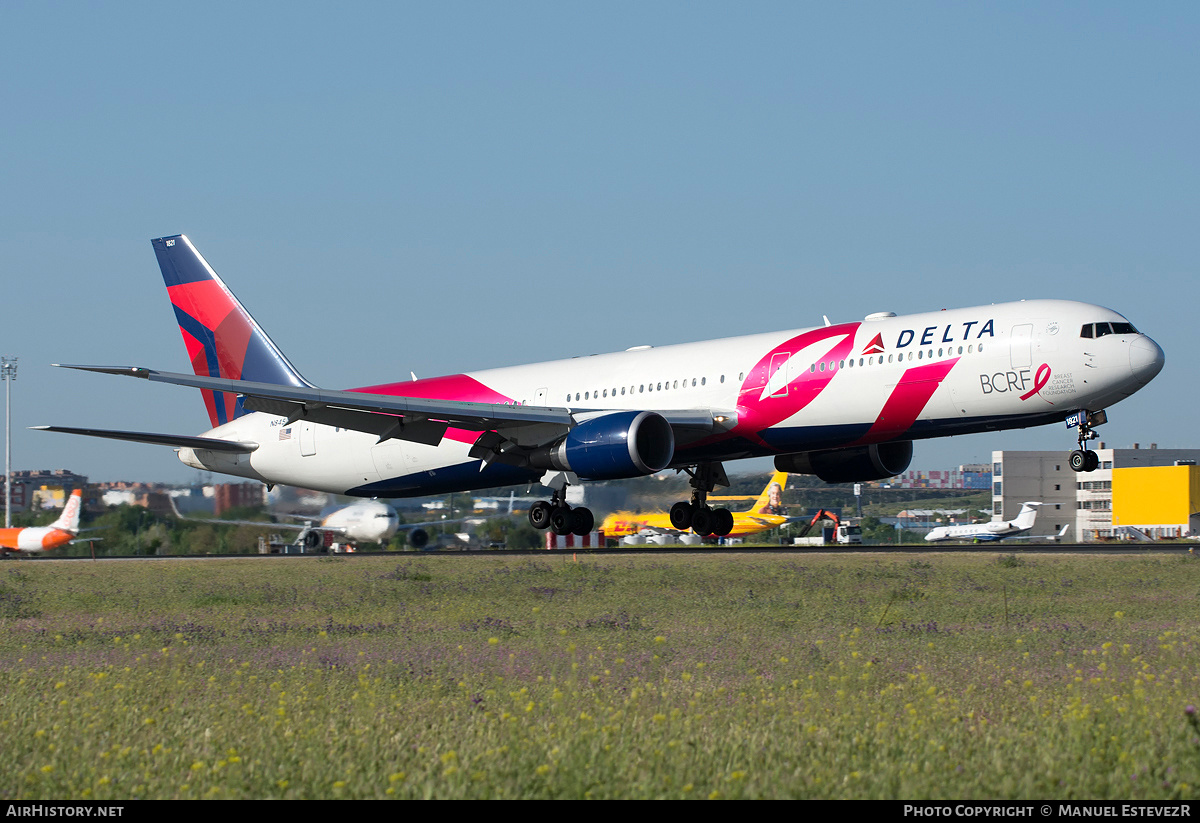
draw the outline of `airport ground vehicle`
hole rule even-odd
[[[833,523],[832,528],[828,530],[828,534],[825,541],[846,545],[862,543],[862,527],[856,523],[844,523],[838,515],[834,512],[823,509],[819,509],[809,522],[801,530],[799,537],[802,538],[806,537],[816,524],[824,519]]]

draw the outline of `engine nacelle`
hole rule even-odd
[[[534,465],[561,471],[570,471],[585,479],[617,479],[643,476],[660,471],[670,465],[674,452],[674,436],[670,424],[662,415],[647,411],[623,411],[592,418],[578,424],[559,442],[532,455]]]
[[[813,474],[826,483],[842,483],[885,479],[900,474],[907,469],[912,459],[913,451],[912,441],[897,441],[886,443],[855,447],[796,453],[776,456],[774,463],[777,470],[800,474]]]

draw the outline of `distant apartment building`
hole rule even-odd
[[[894,478],[882,482],[893,488],[972,490],[985,491],[990,488],[992,480],[992,466],[984,464],[965,464],[951,470],[909,471]]]
[[[15,513],[37,508],[56,508],[62,505],[69,494],[76,489],[84,489],[87,496],[88,478],[65,469],[48,470],[16,471],[12,472],[12,487],[11,491],[12,509]],[[0,502],[4,499],[2,495],[9,492],[6,482],[7,478],[0,471]]]
[[[992,483],[993,520],[1008,520],[1016,516],[1024,502],[1043,502],[1031,535],[1051,536],[1067,524],[1073,526],[1066,538],[1080,542],[1119,537],[1121,524],[1114,525],[1114,469],[1184,465],[1200,460],[1200,449],[1158,449],[1154,443],[1150,448],[1110,449],[1101,444],[1095,451],[1100,462],[1097,471],[1076,473],[1068,466],[1068,452],[993,451]]]
[[[231,508],[262,506],[266,503],[265,484],[252,482],[246,483],[219,484],[214,487],[214,514],[219,517]]]

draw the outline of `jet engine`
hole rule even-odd
[[[804,452],[776,456],[774,463],[777,470],[800,474],[813,474],[826,483],[840,483],[886,479],[899,474],[907,469],[912,459],[913,451],[912,441],[897,441],[886,443],[855,447]]]
[[[674,454],[674,435],[669,422],[660,414],[648,411],[623,411],[598,416],[579,423],[563,438],[551,446],[545,447],[531,455],[531,463],[540,468],[572,472],[585,479],[617,479],[643,476],[660,471],[670,464]]]

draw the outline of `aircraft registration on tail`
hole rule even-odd
[[[539,482],[553,493],[530,507],[530,523],[560,533],[587,534],[595,523],[590,510],[566,504],[567,484],[682,470],[690,476],[691,497],[679,503],[680,525],[703,535],[731,533],[732,516],[708,506],[707,495],[727,481],[725,462],[772,455],[779,471],[813,474],[830,484],[887,478],[908,468],[915,440],[1065,422],[1079,430],[1069,462],[1077,472],[1095,469],[1095,453],[1087,449],[1106,408],[1135,393],[1160,372],[1165,358],[1159,346],[1114,310],[1068,300],[1032,300],[903,316],[881,311],[858,321],[660,347],[637,346],[626,351],[342,390],[321,389],[303,378],[184,235],[177,235],[152,241],[195,375],[135,367],[69,366],[201,389],[212,428],[198,436],[52,426],[43,429],[173,446],[184,463],[200,469],[352,496],[394,498]]]

